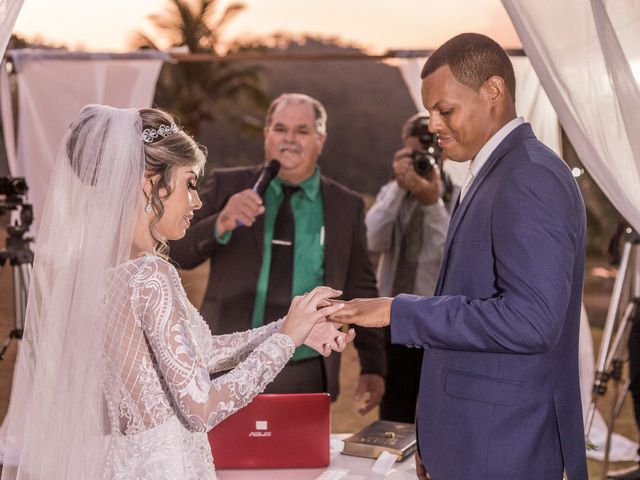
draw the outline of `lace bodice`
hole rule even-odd
[[[225,418],[247,404],[271,382],[293,354],[295,346],[289,336],[278,333],[279,321],[251,331],[213,337],[208,326],[187,298],[175,267],[158,257],[145,256],[120,265],[111,272],[107,286],[105,359],[107,367],[105,389],[112,436],[124,438],[129,443],[139,436],[169,422],[181,424],[186,435],[208,431]],[[212,381],[209,374],[230,369]],[[176,447],[185,446],[186,439],[176,439]],[[208,446],[200,445],[201,450],[208,450]]]

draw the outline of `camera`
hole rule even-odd
[[[8,197],[23,195],[27,192],[28,188],[26,181],[23,177],[0,177],[0,195],[4,195]]]
[[[28,187],[24,177],[0,177],[0,217],[9,213],[11,217],[5,226],[7,234],[5,241],[5,248],[0,250],[0,271],[8,263],[13,269],[15,313],[14,323],[15,328],[11,330],[8,338],[0,348],[0,360],[2,360],[12,339],[22,339],[24,326],[27,294],[29,289],[30,267],[33,263],[34,254],[29,245],[33,238],[25,236],[33,220],[33,209],[32,205],[24,201]]]
[[[411,152],[411,157],[413,162],[413,166],[415,171],[418,175],[424,176],[428,175],[437,163],[437,161],[434,156],[430,154],[429,150],[424,150],[415,150]]]
[[[19,216],[16,216],[13,222],[7,225],[6,229],[8,233],[7,243],[13,238],[21,238],[31,225],[33,220],[33,208],[31,204],[25,202],[26,193],[29,189],[24,177],[0,177],[0,195],[5,197],[0,199],[0,215],[13,211],[19,210]]]
[[[418,138],[421,148],[418,150],[413,150],[411,153],[414,169],[418,175],[425,176],[429,174],[437,164],[437,159],[441,153],[437,143],[436,135],[432,133],[428,130],[428,126],[429,118],[427,114],[419,114],[416,117],[408,133],[409,136]]]

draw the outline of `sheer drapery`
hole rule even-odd
[[[112,105],[121,108],[143,108],[151,105],[159,72],[166,55],[160,52],[138,52],[131,54],[95,54],[49,50],[20,49],[8,51],[8,56],[12,59],[17,81],[17,102],[18,120],[16,150],[7,152],[11,175],[25,177],[29,187],[29,201],[34,205],[34,224],[30,234],[37,233],[57,149],[66,130],[83,106],[92,103]],[[13,129],[12,107],[6,103],[7,74],[4,68],[0,74],[4,89],[2,115],[3,124]]]
[[[0,57],[2,57],[6,48],[17,17],[25,0],[0,0]]]
[[[612,203],[636,230],[640,230],[640,135],[638,131],[640,120],[640,3],[633,0],[593,0],[586,2],[579,0],[552,1],[502,0],[529,58],[557,113],[561,123],[585,167]]]
[[[11,35],[15,22],[25,0],[0,0],[0,58],[4,57],[4,53]],[[12,112],[10,106],[10,91],[8,82],[0,80],[0,106],[2,109],[2,117],[12,117]],[[11,155],[15,155],[15,150],[13,122],[7,123],[3,121],[4,137],[8,157],[10,162],[12,161]],[[1,65],[0,70],[4,71],[4,65]]]

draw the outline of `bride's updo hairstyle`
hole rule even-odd
[[[111,119],[99,123],[98,118],[100,115],[102,106],[90,105],[86,105],[81,111],[78,117],[71,125],[66,144],[66,152],[70,165],[77,176],[85,185],[95,186],[97,181],[98,173],[101,164],[104,147],[104,143],[109,133],[111,125]],[[91,151],[95,152],[96,158],[91,162],[87,161],[87,154]],[[98,123],[101,127],[97,127]]]
[[[154,218],[151,224],[151,234],[158,244],[156,253],[166,254],[168,250],[166,239],[162,238],[153,228],[164,214],[163,200],[171,195],[175,167],[192,166],[198,177],[203,173],[206,160],[206,148],[196,143],[192,137],[178,127],[175,120],[169,113],[158,109],[145,108],[139,110],[142,121],[142,142],[144,147],[145,167],[145,178],[157,177],[152,184],[149,200],[154,214]]]

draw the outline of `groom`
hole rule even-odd
[[[348,303],[335,319],[373,327],[391,325],[392,342],[424,349],[417,422],[419,442],[418,478],[440,480],[497,479],[561,480],[565,470],[569,480],[587,480],[587,474],[578,375],[578,335],[585,252],[585,211],[582,197],[566,164],[536,139],[531,128],[515,112],[515,78],[510,59],[496,42],[479,34],[461,34],[446,42],[430,56],[422,71],[422,99],[431,116],[428,128],[437,134],[446,158],[456,161],[473,160],[450,226],[434,297],[399,295],[395,298],[359,299]]]

